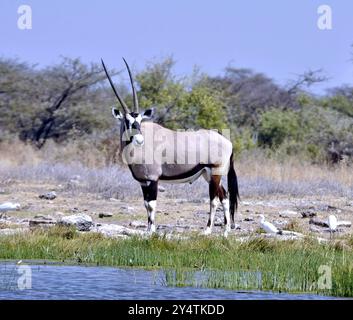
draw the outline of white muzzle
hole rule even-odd
[[[136,135],[135,134],[133,138],[133,142],[135,145],[142,146],[144,143],[144,138],[142,134],[137,134]]]

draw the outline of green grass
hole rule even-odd
[[[148,269],[160,268],[165,271],[165,281],[166,285],[183,286],[188,285],[217,288],[257,290],[267,290],[278,292],[315,293],[336,296],[353,297],[353,239],[348,239],[343,247],[340,243],[332,244],[319,244],[316,240],[294,241],[279,241],[256,238],[243,243],[230,238],[206,237],[196,236],[186,240],[168,240],[162,237],[155,236],[147,239],[138,238],[124,239],[109,239],[97,234],[80,234],[73,229],[61,227],[53,227],[46,231],[37,231],[27,234],[0,237],[0,259],[37,260],[50,260],[71,263],[93,264],[97,265],[141,267]],[[320,289],[317,285],[320,276],[319,269],[322,265],[330,266],[332,271],[332,289]]]

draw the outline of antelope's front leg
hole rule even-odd
[[[221,201],[224,213],[225,228],[224,235],[226,237],[227,237],[231,229],[230,218],[229,201],[229,199],[225,198]]]
[[[212,232],[212,230],[214,222],[216,212],[219,202],[218,198],[216,197],[210,201],[210,209],[209,218],[206,229],[204,232],[204,235],[210,235]]]
[[[141,185],[144,197],[144,204],[147,211],[148,217],[148,227],[147,231],[151,233],[153,233],[156,231],[155,222],[156,205],[157,201],[158,183],[157,181],[148,181],[142,184]]]

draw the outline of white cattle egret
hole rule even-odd
[[[261,214],[260,217],[260,225],[262,229],[268,233],[282,234],[281,233],[281,231],[275,226],[271,223],[267,221],[265,221],[265,219],[264,215]]]
[[[330,215],[328,218],[328,224],[330,232],[331,237],[332,237],[332,233],[337,229],[338,224],[337,219],[334,215]]]

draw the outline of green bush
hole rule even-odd
[[[257,147],[256,138],[256,136],[250,129],[246,128],[242,130],[240,131],[242,132],[237,133],[234,139],[233,140],[233,146],[235,154],[239,155],[243,153],[244,151],[251,150]]]
[[[318,97],[302,89],[304,84],[311,85],[320,79],[312,72],[306,73],[290,87],[277,85],[273,79],[249,69],[237,68],[227,68],[224,75],[212,77],[197,72],[189,76],[177,77],[173,69],[175,62],[170,56],[165,59],[149,63],[139,72],[134,72],[141,109],[155,107],[156,111],[155,122],[172,129],[219,129],[230,128],[235,153],[239,154],[260,146],[259,151],[278,156],[283,159],[288,155],[296,155],[315,162],[338,162],[344,158],[353,159],[353,87],[343,86],[329,90],[325,96]],[[117,152],[119,148],[118,132],[112,130],[114,121],[110,113],[110,106],[117,103],[100,64],[86,64],[78,59],[63,58],[59,63],[40,69],[28,64],[15,60],[0,58],[0,142],[15,138],[33,144],[39,148],[54,142],[63,145],[75,143],[79,154],[89,146],[105,155],[107,163],[118,163]],[[127,104],[131,105],[131,86],[113,79]],[[119,74],[111,69],[111,76]]]
[[[186,99],[187,107],[190,111],[189,110],[189,114],[195,113],[194,126],[196,127],[208,129],[216,129],[220,130],[227,127],[226,119],[221,102],[217,100],[216,96],[213,96],[209,89],[199,87],[192,90]]]
[[[284,141],[286,139],[291,139],[298,140],[301,132],[300,123],[298,114],[291,110],[283,111],[273,109],[263,113],[260,121],[259,128],[258,141],[260,146],[267,146],[273,148],[280,146]]]

